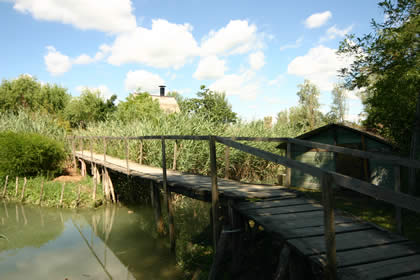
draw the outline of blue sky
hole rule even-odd
[[[165,83],[168,90],[175,90],[187,97],[193,97],[202,84],[219,91],[225,91],[234,111],[247,120],[258,119],[267,116],[274,116],[281,110],[297,105],[297,85],[308,78],[322,90],[320,100],[324,113],[330,109],[332,85],[338,81],[336,71],[350,62],[351,58],[341,59],[336,56],[335,52],[344,36],[349,33],[360,35],[371,32],[370,21],[372,17],[382,22],[383,14],[375,1],[358,0],[348,1],[309,1],[220,1],[96,0],[0,0],[0,25],[2,37],[0,47],[0,79],[12,79],[22,74],[30,74],[43,82],[56,83],[66,87],[72,95],[77,96],[83,87],[100,89],[105,96],[115,93],[121,101],[131,92],[137,88],[157,93],[159,84]],[[363,108],[354,93],[348,93],[349,110],[347,119],[354,120]]]

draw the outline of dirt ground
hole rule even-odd
[[[64,174],[54,179],[53,181],[60,182],[77,182],[81,181],[83,177],[79,174],[77,170],[73,168],[67,168],[64,170]]]

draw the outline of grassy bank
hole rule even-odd
[[[71,176],[62,176],[55,179],[48,178],[41,176],[31,178],[27,179],[24,193],[22,196],[24,182],[24,178],[18,178],[18,189],[16,193],[16,178],[9,178],[4,199],[7,201],[20,202],[27,204],[34,204],[49,207],[62,207],[66,208],[87,207],[94,207],[102,204],[102,200],[103,196],[102,192],[102,188],[100,184],[97,185],[96,197],[96,201],[93,201],[92,197],[93,183],[91,177],[75,177],[71,179],[66,179]],[[5,178],[3,178],[0,190],[0,198],[3,194],[5,183]],[[62,204],[60,206],[61,192],[64,183],[64,188]],[[43,183],[42,200],[40,202],[41,189]],[[78,194],[80,186],[80,196]]]

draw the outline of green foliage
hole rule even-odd
[[[331,109],[329,113],[327,114],[328,122],[331,123],[338,123],[336,122],[344,123],[345,121],[345,116],[348,109],[348,106],[346,98],[346,94],[345,90],[342,86],[338,85],[335,85],[333,91],[332,90],[333,101],[331,105]]]
[[[10,81],[8,80],[3,80],[0,86],[0,112],[8,112],[17,113],[23,109],[31,111],[43,111],[52,114],[60,114],[68,103],[70,99],[70,95],[68,94],[66,89],[56,85],[47,84],[43,85],[34,78],[28,75],[22,75],[17,78]]]
[[[125,102],[120,102],[116,114],[116,118],[125,122],[149,120],[156,120],[158,116],[163,113],[157,100],[153,100],[151,96],[148,93],[144,92],[142,93],[135,93],[131,94],[127,97]]]
[[[394,141],[407,150],[410,142],[411,132],[415,117],[416,102],[420,87],[419,33],[420,27],[420,2],[416,0],[402,0],[394,1],[387,0],[379,2],[379,6],[383,9],[386,19],[383,24],[372,20],[373,32],[358,38],[351,35],[341,43],[339,53],[356,58],[350,68],[342,69],[342,74],[346,80],[346,86],[351,89],[358,88],[364,90],[363,99],[367,118],[364,124],[367,128],[373,130]]]
[[[196,114],[210,120],[215,123],[221,124],[234,123],[237,121],[237,115],[232,110],[231,106],[228,102],[226,98],[225,93],[214,92],[202,85],[199,92],[197,94],[198,98],[193,98],[182,101],[180,105],[181,111],[191,114]]]
[[[114,94],[110,99],[106,100],[102,97],[100,91],[92,91],[88,89],[84,89],[81,95],[77,98],[73,98],[65,110],[65,117],[70,123],[72,127],[86,127],[87,124],[93,122],[103,121],[109,117],[116,109],[114,103],[117,97]]]
[[[302,107],[300,110],[299,114],[303,114],[308,123],[309,129],[312,130],[316,127],[317,122],[319,122],[320,117],[320,113],[319,111],[320,105],[318,100],[320,93],[318,88],[308,80],[305,80],[303,84],[298,85],[299,89],[297,93],[299,98],[299,102]]]
[[[17,176],[34,176],[39,174],[48,172],[52,175],[61,171],[62,163],[66,156],[63,144],[57,141],[39,134],[31,133],[2,132],[0,135],[0,176],[4,176],[8,175],[12,177]]]

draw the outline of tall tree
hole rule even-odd
[[[197,94],[198,98],[193,98],[184,100],[180,105],[182,111],[191,114],[196,114],[201,115],[215,123],[220,124],[234,123],[237,121],[237,117],[236,113],[232,111],[231,105],[227,101],[225,93],[216,92],[209,89],[202,85],[199,92]]]
[[[122,120],[126,122],[145,119],[149,120],[156,119],[163,112],[160,108],[159,102],[157,100],[153,100],[149,93],[145,92],[139,93],[133,93],[128,96],[125,101],[118,104],[118,108],[116,114],[117,118]]]
[[[320,105],[318,99],[320,94],[319,90],[316,85],[312,84],[309,80],[305,80],[303,84],[298,85],[299,89],[297,93],[299,100],[300,105],[303,107],[309,125],[309,129],[312,130],[315,128],[316,124],[319,120],[319,111]]]
[[[339,53],[351,56],[355,60],[350,67],[342,69],[341,72],[346,81],[346,86],[350,89],[358,88],[364,90],[364,95],[362,99],[367,116],[364,125],[398,144],[408,154],[415,116],[417,97],[420,90],[420,62],[419,55],[420,38],[419,34],[420,26],[420,2],[416,0],[400,0],[396,1],[386,0],[380,2],[379,6],[383,8],[386,21],[382,23],[372,20],[373,32],[358,38],[351,34],[340,44]]]
[[[339,122],[344,123],[346,114],[348,109],[347,104],[347,100],[346,93],[345,89],[341,86],[339,85],[335,85],[332,92],[333,100],[331,105],[331,109],[329,113],[331,119],[335,122]]]

